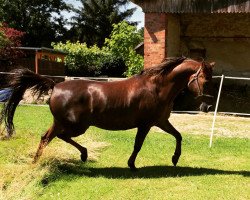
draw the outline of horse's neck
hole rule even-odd
[[[184,63],[180,65],[173,69],[172,74],[172,81],[175,82],[176,86],[180,85],[179,86],[182,88],[179,89],[183,89],[182,87],[186,87],[188,83],[190,76],[195,73],[198,69],[198,65],[195,65],[191,63],[189,64]]]
[[[175,97],[187,86],[190,76],[195,73],[196,67],[185,67],[185,65],[179,65],[172,70],[171,73],[167,74],[162,80],[162,93],[165,94],[163,93],[167,94],[162,96],[163,99],[161,100],[165,101],[169,102],[169,103],[174,101]]]

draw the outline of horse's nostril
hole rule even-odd
[[[212,105],[208,105],[207,108],[207,112],[208,112],[212,109]]]

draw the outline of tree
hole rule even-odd
[[[110,39],[106,39],[105,44],[104,50],[106,51],[113,52],[111,53],[117,57],[122,58],[124,61],[127,67],[127,69],[125,73],[126,76],[130,76],[140,72],[141,69],[142,71],[143,65],[143,57],[135,52],[135,48],[139,43],[143,41],[143,37],[142,32],[141,30],[138,31],[135,26],[130,25],[126,22],[124,21],[113,25],[113,30],[111,34]]]
[[[52,41],[56,41],[62,39],[64,34],[66,30],[65,26],[66,22],[61,13],[64,10],[68,10],[71,8],[62,0],[14,0],[0,0],[0,21],[7,23],[10,27],[27,33],[24,38],[24,46],[50,46]]]
[[[73,43],[70,42],[53,44],[54,49],[63,51],[68,53],[65,59],[68,75],[79,76],[98,76],[102,75],[113,76],[130,76],[139,72],[143,67],[143,57],[135,52],[134,48],[138,44],[143,41],[142,31],[124,21],[113,25],[114,28],[111,34],[110,39],[106,39],[104,46],[100,48],[95,45],[93,46],[88,46],[84,43],[77,42]]]
[[[105,39],[109,37],[113,29],[112,25],[120,22],[128,18],[132,15],[136,8],[127,9],[122,12],[120,8],[128,3],[128,0],[80,0],[83,6],[82,8],[74,10],[77,15],[73,19],[73,26],[72,30],[76,36],[76,40],[78,40],[81,42],[86,42],[88,46],[92,46],[92,45],[96,44],[100,47],[102,47],[104,43]]]

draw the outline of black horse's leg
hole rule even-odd
[[[69,136],[62,134],[61,135],[57,135],[57,137],[70,144],[77,148],[81,153],[81,159],[84,163],[86,161],[88,156],[87,153],[87,149],[71,139]]]
[[[178,162],[179,158],[181,154],[181,147],[182,137],[180,133],[173,127],[171,123],[168,120],[166,121],[158,126],[158,127],[167,132],[175,137],[176,141],[176,148],[173,156],[172,157],[172,162],[174,166],[176,166]]]
[[[43,150],[55,136],[59,133],[60,133],[61,129],[57,126],[56,125],[54,122],[50,129],[48,129],[48,130],[41,138],[41,140],[38,148],[33,160],[33,163],[36,163],[42,154]]]
[[[131,170],[136,170],[135,164],[135,160],[138,154],[141,149],[143,143],[151,127],[138,127],[138,129],[135,140],[134,149],[128,161],[128,166],[129,166]]]

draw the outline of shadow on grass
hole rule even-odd
[[[46,185],[49,182],[58,180],[62,179],[66,179],[69,175],[71,180],[72,176],[77,178],[82,177],[103,177],[113,179],[126,179],[145,178],[182,177],[195,176],[214,175],[239,175],[243,176],[248,177],[250,176],[250,171],[237,171],[223,170],[207,168],[190,167],[178,166],[177,167],[171,166],[147,166],[139,168],[138,171],[132,172],[129,168],[125,167],[93,167],[79,161],[72,160],[68,160],[64,162],[54,160],[51,164],[52,164],[51,169],[51,173],[49,174],[43,179],[42,183]]]

